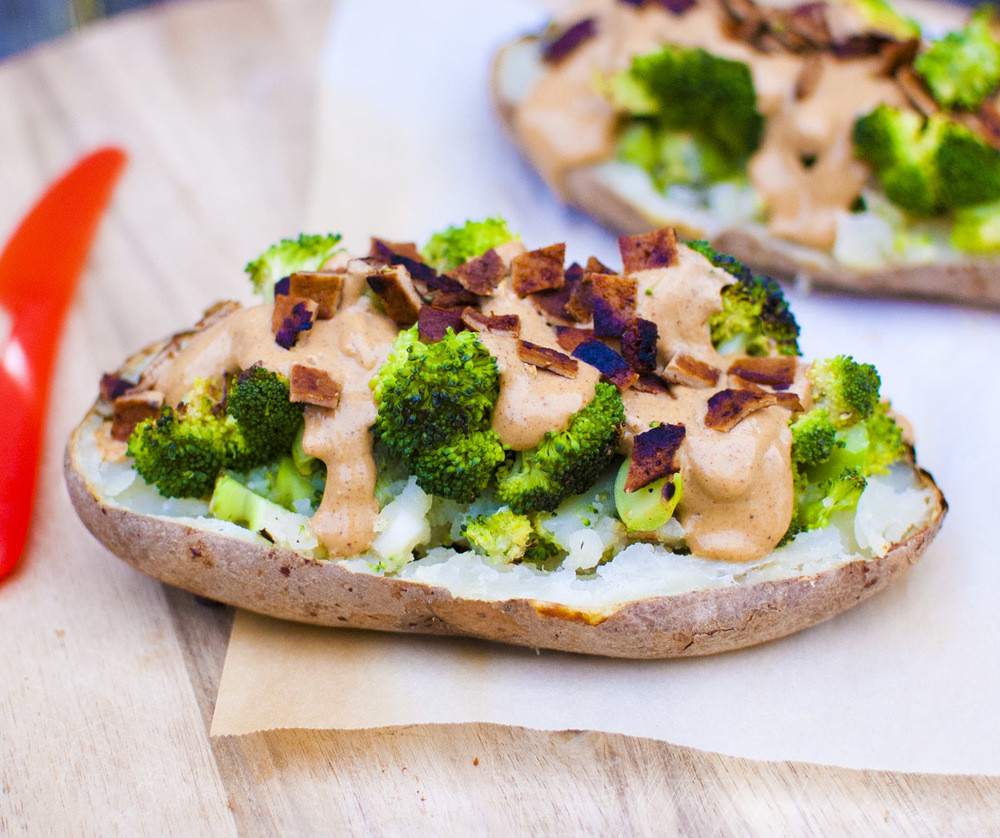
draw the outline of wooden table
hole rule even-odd
[[[315,67],[331,0],[183,0],[108,22],[0,65],[0,231],[5,236],[45,183],[83,151],[108,141],[123,144],[133,157],[82,283],[63,341],[32,537],[21,570],[0,587],[0,834],[248,834],[525,832],[735,834],[969,834],[1000,829],[1000,779],[840,770],[794,763],[756,763],[651,741],[579,731],[544,733],[482,724],[351,732],[284,731],[213,740],[207,735],[233,614],[141,576],[100,548],[75,517],[62,484],[61,463],[64,439],[94,396],[99,375],[152,338],[190,324],[210,299],[249,296],[240,267],[263,243],[299,231],[308,185]]]

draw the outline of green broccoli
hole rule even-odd
[[[516,453],[497,472],[497,500],[518,513],[555,510],[564,498],[584,492],[594,484],[616,455],[616,447],[624,421],[624,408],[618,389],[604,381],[596,385],[594,398],[583,408],[572,416],[566,429],[558,433],[548,431],[537,447]]]
[[[326,480],[326,468],[323,462],[312,458],[307,469],[301,471],[292,455],[286,455],[276,461],[256,468],[237,478],[252,491],[289,510],[305,514],[305,510],[314,511],[321,502]]]
[[[504,456],[498,437],[490,429],[492,410],[499,395],[499,375],[496,361],[471,330],[454,333],[450,328],[442,340],[427,345],[419,340],[417,327],[413,326],[398,336],[387,360],[374,377],[371,384],[378,410],[375,425],[376,433],[393,455],[401,459],[423,490],[439,496],[469,502],[483,490]]]
[[[914,67],[923,78],[935,99],[944,108],[956,107],[974,110],[1000,85],[1000,43],[993,36],[990,25],[993,18],[993,11],[987,4],[975,11],[966,27],[949,33],[943,38],[935,42],[924,52],[915,58]]]
[[[543,563],[561,552],[548,535],[540,533],[529,515],[515,513],[507,507],[502,507],[492,514],[475,517],[466,522],[462,529],[462,535],[474,551],[497,562],[510,563],[525,561]]]
[[[988,254],[1000,252],[1000,202],[957,210],[951,232],[951,243],[957,248],[966,252]]]
[[[461,227],[450,226],[445,230],[434,234],[421,251],[427,262],[439,271],[451,270],[484,253],[488,250],[519,237],[510,231],[506,221],[501,216],[478,221],[469,220]]]
[[[941,204],[950,211],[993,202],[1000,200],[1000,151],[967,128],[954,122],[949,122],[942,128],[940,141],[934,159],[940,188],[939,192]]]
[[[715,266],[735,277],[736,281],[722,288],[722,309],[709,317],[709,327],[713,346],[721,352],[741,352],[754,356],[764,356],[776,351],[783,355],[799,355],[798,338],[800,330],[778,283],[767,277],[753,275],[743,264],[730,256],[718,253],[705,241],[687,241],[687,246],[702,254]]]
[[[291,452],[303,420],[304,404],[290,402],[290,390],[287,378],[260,365],[255,365],[239,373],[231,386],[226,405],[226,412],[236,420],[246,444],[247,458],[243,463],[235,462],[234,467],[254,467]]]
[[[925,120],[915,112],[898,109],[882,104],[869,113],[858,118],[853,129],[853,140],[857,157],[870,164],[889,200],[907,212],[920,216],[931,215],[941,210],[934,159],[940,140],[941,121],[936,119]]]
[[[612,105],[626,116],[626,126],[618,151],[618,156],[647,170],[661,190],[672,183],[702,184],[743,175],[749,158],[759,146],[763,136],[764,118],[757,109],[756,94],[748,67],[743,63],[715,56],[702,49],[668,45],[656,52],[634,57],[629,69],[611,77],[607,83],[607,93]]]
[[[882,104],[855,122],[853,134],[856,155],[871,165],[887,197],[900,208],[916,216],[931,216],[1000,199],[1000,152],[970,130],[944,115],[933,115],[925,119],[916,113]]]
[[[665,525],[671,518],[683,495],[683,481],[679,472],[658,479],[630,493],[625,493],[625,484],[631,460],[626,460],[618,470],[614,488],[615,505],[618,516],[625,525],[628,532],[646,532],[656,530]]]
[[[306,271],[317,270],[336,250],[341,238],[340,234],[313,235],[300,234],[297,239],[284,239],[268,248],[265,252],[246,265],[245,269],[257,293],[262,294],[267,301],[273,300],[275,283],[297,271]]]
[[[277,546],[311,554],[316,548],[315,537],[307,532],[307,519],[252,491],[233,476],[224,472],[218,476],[209,504],[209,512],[213,517],[240,525],[260,535]]]
[[[175,409],[165,405],[159,417],[139,423],[129,438],[127,450],[141,476],[167,497],[202,497],[210,491],[223,467],[244,472],[290,452],[302,421],[303,405],[290,403],[287,378],[260,367],[252,367],[235,378],[225,401],[217,387],[202,378]]]
[[[901,430],[891,415],[889,405],[879,400],[880,378],[873,365],[856,363],[849,355],[814,362],[809,373],[814,404],[810,411],[794,418],[790,423],[792,438],[791,454],[795,492],[795,512],[786,540],[799,532],[827,526],[834,512],[854,510],[869,476],[886,472],[891,464],[907,456]]]

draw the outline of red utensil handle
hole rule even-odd
[[[23,552],[31,516],[53,363],[66,311],[101,219],[127,158],[123,150],[108,147],[86,156],[50,188],[24,219],[0,255],[0,303],[14,319],[9,339],[0,348],[0,580],[12,571]]]

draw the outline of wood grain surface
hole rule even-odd
[[[548,733],[486,725],[399,728],[349,732],[281,731],[213,740],[207,735],[233,614],[141,576],[96,545],[73,514],[59,474],[64,439],[93,398],[100,372],[113,368],[129,351],[190,322],[214,298],[247,297],[241,266],[263,243],[299,230],[309,174],[315,65],[331,0],[185,0],[110,21],[0,65],[0,230],[5,236],[45,184],[80,153],[102,142],[121,143],[132,161],[100,236],[64,336],[33,528],[23,565],[0,590],[0,834],[91,835],[507,834],[520,833],[739,835],[865,834],[936,835],[1000,834],[1000,779],[852,771],[792,763],[756,763],[648,740],[578,731]]]

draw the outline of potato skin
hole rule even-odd
[[[815,575],[636,601],[605,613],[586,612],[564,606],[521,599],[493,602],[459,598],[440,587],[351,571],[333,562],[316,561],[292,552],[231,538],[168,518],[137,513],[103,502],[82,468],[77,444],[86,419],[68,441],[64,463],[68,491],[78,514],[93,535],[115,554],[151,577],[202,596],[267,615],[306,623],[411,633],[466,636],[530,647],[623,658],[664,658],[697,656],[732,650],[779,638],[830,618],[872,595],[915,561],[939,529],[948,506],[928,473],[920,471],[921,479],[936,491],[939,506],[931,522],[879,559],[853,561]]]
[[[844,290],[857,294],[929,299],[993,308],[1000,307],[1000,259],[971,256],[957,262],[886,266],[875,270],[857,270],[839,264],[827,253],[771,236],[762,226],[726,228],[711,239],[712,247],[750,265],[759,272],[790,280],[804,274],[814,286]],[[682,237],[688,239],[707,238],[703,230],[690,226],[683,218],[669,219],[646,217],[641,207],[632,205],[596,178],[588,166],[569,171],[559,198],[591,216],[603,226],[620,235],[641,234],[658,227],[675,226]],[[537,41],[537,36],[527,36],[500,49],[492,62],[490,85],[493,108],[505,133],[530,165],[535,164],[518,133],[515,120],[516,103],[504,97],[500,80],[503,63],[512,50],[524,42]]]

